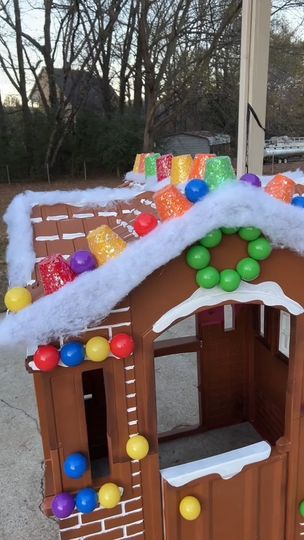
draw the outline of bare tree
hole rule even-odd
[[[13,85],[21,97],[21,105],[23,118],[24,138],[27,156],[27,162],[30,168],[32,167],[34,151],[32,124],[32,118],[28,103],[26,79],[23,45],[21,16],[20,9],[19,0],[13,0],[13,15],[8,11],[8,2],[0,1],[0,18],[8,24],[10,28],[14,28],[14,34],[16,46],[17,58],[17,63],[15,63],[9,46],[6,40],[5,36],[1,35],[0,41],[7,52],[7,57],[0,56],[0,63],[2,68]]]
[[[173,5],[168,0],[141,0],[140,6],[139,31],[144,68],[146,117],[143,148],[146,152],[153,148],[156,131],[166,123],[193,99],[193,89],[197,81],[198,74],[207,67],[227,27],[235,20],[241,9],[242,0],[230,0],[229,4],[217,1],[209,2],[181,0]],[[213,22],[217,11],[217,23]]]

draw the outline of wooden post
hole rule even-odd
[[[8,184],[11,184],[11,180],[10,176],[9,167],[7,163],[6,168],[7,178]]]
[[[242,26],[240,84],[238,136],[237,171],[238,177],[246,172],[246,152],[247,154],[248,171],[258,174],[262,174],[263,168],[264,142],[264,132],[251,115],[247,145],[247,111],[248,103],[252,106],[263,126],[265,125],[268,69],[269,43],[271,8],[271,0],[265,0],[258,2],[251,0],[247,0],[243,3]]]
[[[50,185],[51,183],[50,174],[49,170],[49,166],[47,162],[46,164],[47,180]]]

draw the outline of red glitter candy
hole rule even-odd
[[[157,181],[161,181],[167,178],[170,178],[172,163],[172,154],[168,154],[158,158],[156,163],[157,167]]]
[[[44,291],[46,295],[50,294],[56,291],[66,284],[73,281],[76,275],[72,270],[69,265],[60,254],[56,254],[45,258],[39,263],[39,269]]]

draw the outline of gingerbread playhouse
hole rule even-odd
[[[169,156],[139,155],[125,185],[117,189],[101,188],[74,192],[26,193],[15,197],[5,216],[9,234],[8,260],[10,287],[5,299],[10,312],[0,326],[0,344],[27,343],[26,369],[34,377],[45,464],[45,514],[57,516],[62,540],[104,540],[127,539],[166,540],[300,540],[304,534],[304,305],[303,174],[299,173],[267,179],[249,175],[236,180],[229,159],[197,156],[194,164],[189,156]]]

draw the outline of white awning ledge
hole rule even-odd
[[[162,478],[168,482],[172,487],[180,487],[194,480],[213,474],[219,474],[222,478],[226,480],[240,473],[245,466],[251,464],[259,462],[268,459],[271,453],[271,447],[265,440],[257,443],[231,451],[185,464],[184,464],[160,470]]]
[[[293,315],[298,315],[304,312],[303,307],[298,303],[287,296],[279,285],[272,281],[263,282],[258,284],[247,283],[242,281],[238,289],[232,292],[226,292],[217,286],[211,289],[206,289],[200,288],[183,302],[174,307],[157,320],[153,326],[154,333],[161,333],[177,320],[185,317],[191,314],[200,308],[214,306],[234,301],[244,303],[259,301],[268,306],[280,306],[286,308],[287,311]]]

